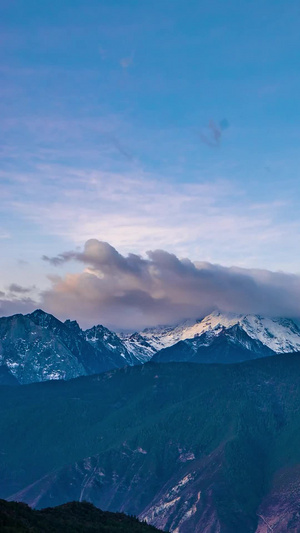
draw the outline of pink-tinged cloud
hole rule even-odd
[[[83,272],[62,276],[51,276],[52,288],[43,293],[41,305],[46,310],[62,318],[77,318],[83,326],[101,323],[113,329],[140,329],[147,326],[176,323],[186,318],[200,318],[215,309],[227,312],[244,313],[251,313],[274,316],[300,317],[300,276],[262,270],[246,269],[234,267],[229,268],[202,262],[193,262],[188,259],[180,259],[175,255],[162,250],[149,251],[146,258],[132,253],[125,257],[109,244],[94,239],[87,241],[82,252],[75,251],[65,252],[54,258],[44,256],[44,260],[56,266],[73,261],[84,264]]]

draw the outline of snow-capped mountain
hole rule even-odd
[[[150,337],[149,342],[143,331],[142,333],[124,334],[120,332],[119,337],[123,343],[129,353],[136,358],[139,362],[144,363],[150,360],[153,356],[160,348],[159,343],[155,341],[155,339]]]
[[[14,378],[21,384],[54,379],[69,379],[84,375],[99,373],[112,369],[140,363],[132,354],[128,353],[118,336],[100,325],[83,332],[77,322],[68,320],[64,323],[42,310],[37,310],[27,315],[18,314],[13,316],[0,318],[0,367],[2,371],[3,379]],[[8,374],[4,372],[3,366],[7,368]]]
[[[269,318],[256,315],[243,315],[224,313],[216,311],[197,321],[188,320],[174,327],[166,326],[145,329],[140,334],[155,351],[170,347],[181,341],[198,338],[203,334],[207,332],[214,336],[218,336],[222,330],[227,330],[237,325],[252,339],[259,341],[275,353],[284,353],[300,351],[300,329],[291,319],[283,318]]]
[[[126,334],[116,334],[100,324],[84,331],[76,321],[67,320],[63,323],[50,314],[37,310],[30,314],[0,318],[0,370],[3,381],[25,383],[55,379],[69,379],[83,375],[99,373],[129,365],[143,364],[153,358],[153,361],[181,361],[231,363],[275,354],[300,351],[300,329],[292,320],[284,318],[268,318],[255,315],[237,315],[215,312],[200,320],[188,320],[176,326],[166,326],[146,329],[140,333]]]
[[[117,334],[113,332],[101,325],[97,325],[83,332],[84,337],[86,341],[90,343],[95,349],[103,349],[103,347],[111,353],[114,360],[115,366],[124,366],[124,361],[126,365],[134,365],[139,363],[139,358],[130,351]]]
[[[253,359],[275,355],[275,352],[263,344],[258,340],[252,338],[241,328],[238,323],[226,329],[223,327],[215,331],[207,331],[191,339],[182,340],[175,344],[159,351],[151,358],[156,362],[185,362],[208,363],[227,363],[227,364],[245,361]]]

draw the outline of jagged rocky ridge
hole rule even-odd
[[[252,315],[247,316],[223,314],[216,312],[200,320],[194,321],[186,321],[176,326],[149,328],[139,333],[127,334],[116,334],[100,324],[85,331],[81,329],[76,321],[67,320],[63,323],[51,315],[40,310],[27,314],[0,318],[0,383],[13,384],[17,382],[22,384],[53,379],[69,379],[82,375],[88,375],[122,367],[145,363],[151,359],[161,362],[178,361],[230,363],[287,352],[300,351],[300,329],[291,319],[273,319]]]
[[[184,363],[148,364],[116,370],[96,376],[82,377],[75,380],[33,384],[25,387],[0,387],[0,497],[12,500],[20,500],[39,508],[56,505],[73,500],[89,500],[102,509],[134,514],[160,528],[177,533],[270,533],[296,532],[300,530],[299,502],[300,498],[300,354],[295,353],[230,365],[208,365]]]
[[[81,330],[77,322],[67,320],[64,324],[53,316],[40,310],[27,315],[20,314],[9,317],[0,318],[0,368],[6,367],[12,377],[22,384],[38,381],[42,381],[54,379],[69,379],[83,375],[88,375],[107,371],[113,368],[118,368],[128,365],[138,364],[139,360],[135,356],[128,352],[117,335],[100,325],[85,331]]]

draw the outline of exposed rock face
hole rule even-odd
[[[270,491],[263,500],[257,512],[258,522],[256,533],[268,533],[272,532],[277,533],[286,532],[297,533],[300,529],[300,465],[294,466],[277,472],[272,481],[272,485]]]
[[[166,478],[162,488],[157,492],[157,486],[161,484],[160,476],[151,474],[147,465],[147,458],[142,456],[147,454],[137,450],[131,451],[127,450],[121,454],[110,452],[109,457],[97,456],[88,458],[81,462],[49,475],[22,491],[11,496],[10,500],[25,501],[31,506],[39,508],[64,502],[72,500],[93,502],[97,507],[111,510],[115,509],[139,516],[140,519],[165,530],[187,533],[191,531],[214,531],[219,525],[219,521],[214,504],[215,492],[215,486],[223,487],[221,469],[222,457],[217,453],[208,459],[180,464],[180,458],[177,463],[177,470],[170,478]],[[110,466],[102,466],[108,462]]]

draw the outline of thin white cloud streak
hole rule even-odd
[[[37,225],[41,233],[58,237],[67,242],[81,245],[90,238],[97,238],[111,242],[123,252],[133,251],[142,253],[149,249],[160,247],[179,254],[229,265],[252,266],[258,264],[262,267],[289,270],[293,267],[294,247],[295,239],[300,236],[300,222],[281,221],[279,215],[286,205],[277,201],[268,203],[254,204],[248,201],[243,192],[227,181],[219,180],[209,183],[197,183],[175,184],[134,169],[126,173],[85,171],[54,165],[38,165],[35,172],[10,175],[10,187],[6,189],[4,196],[7,211],[14,212]]]
[[[10,175],[10,186],[4,195],[7,211],[14,212],[37,225],[40,232],[60,238],[67,242],[81,245],[90,238],[99,238],[110,242],[124,252],[133,251],[142,253],[150,248],[160,247],[179,254],[229,265],[253,266],[258,264],[263,267],[287,270],[297,269],[296,258],[293,265],[295,239],[300,236],[300,223],[280,220],[280,212],[286,205],[276,201],[259,205],[249,202],[243,192],[227,181],[218,180],[210,183],[200,183],[172,184],[162,176],[158,178],[138,170],[122,173],[77,170],[56,165],[38,165],[35,172]]]
[[[0,178],[5,181],[0,191],[7,221],[14,215],[35,223],[37,232],[41,235],[55,237],[71,245],[80,245],[92,237],[107,240],[124,252],[132,250],[139,253],[158,246],[181,255],[187,255],[195,259],[199,258],[228,265],[252,266],[257,265],[267,268],[300,271],[295,255],[295,242],[300,236],[300,221],[291,218],[287,204],[279,203],[276,198],[259,204],[253,193],[250,200],[243,189],[243,184],[238,185],[237,179],[223,180],[224,162],[215,163],[209,179],[199,170],[199,182],[195,178],[195,168],[190,180],[188,174],[186,183],[182,183],[182,174],[187,172],[183,167],[179,169],[176,157],[172,167],[164,166],[162,173],[145,172],[135,156],[137,139],[131,145],[132,135],[126,126],[124,119],[115,115],[107,115],[101,119],[61,120],[57,118],[43,120],[39,118],[9,119],[5,128],[23,128],[36,139],[42,139],[48,148],[25,146],[22,153],[22,161],[30,170],[1,171]],[[85,170],[74,167],[52,164],[57,159],[69,160],[74,154],[74,149],[85,162]],[[20,150],[7,147],[8,155],[14,162],[15,167],[20,158]],[[159,132],[158,144],[165,142],[166,132]],[[227,175],[234,176],[236,172],[234,168],[227,171]],[[177,153],[178,143],[172,146],[172,153]],[[102,170],[87,170],[88,165]],[[148,137],[139,142],[149,143]],[[91,132],[97,134],[95,138],[89,136]],[[116,153],[120,160],[116,164]],[[176,183],[176,175],[181,183]],[[123,147],[123,136],[126,140]]]

